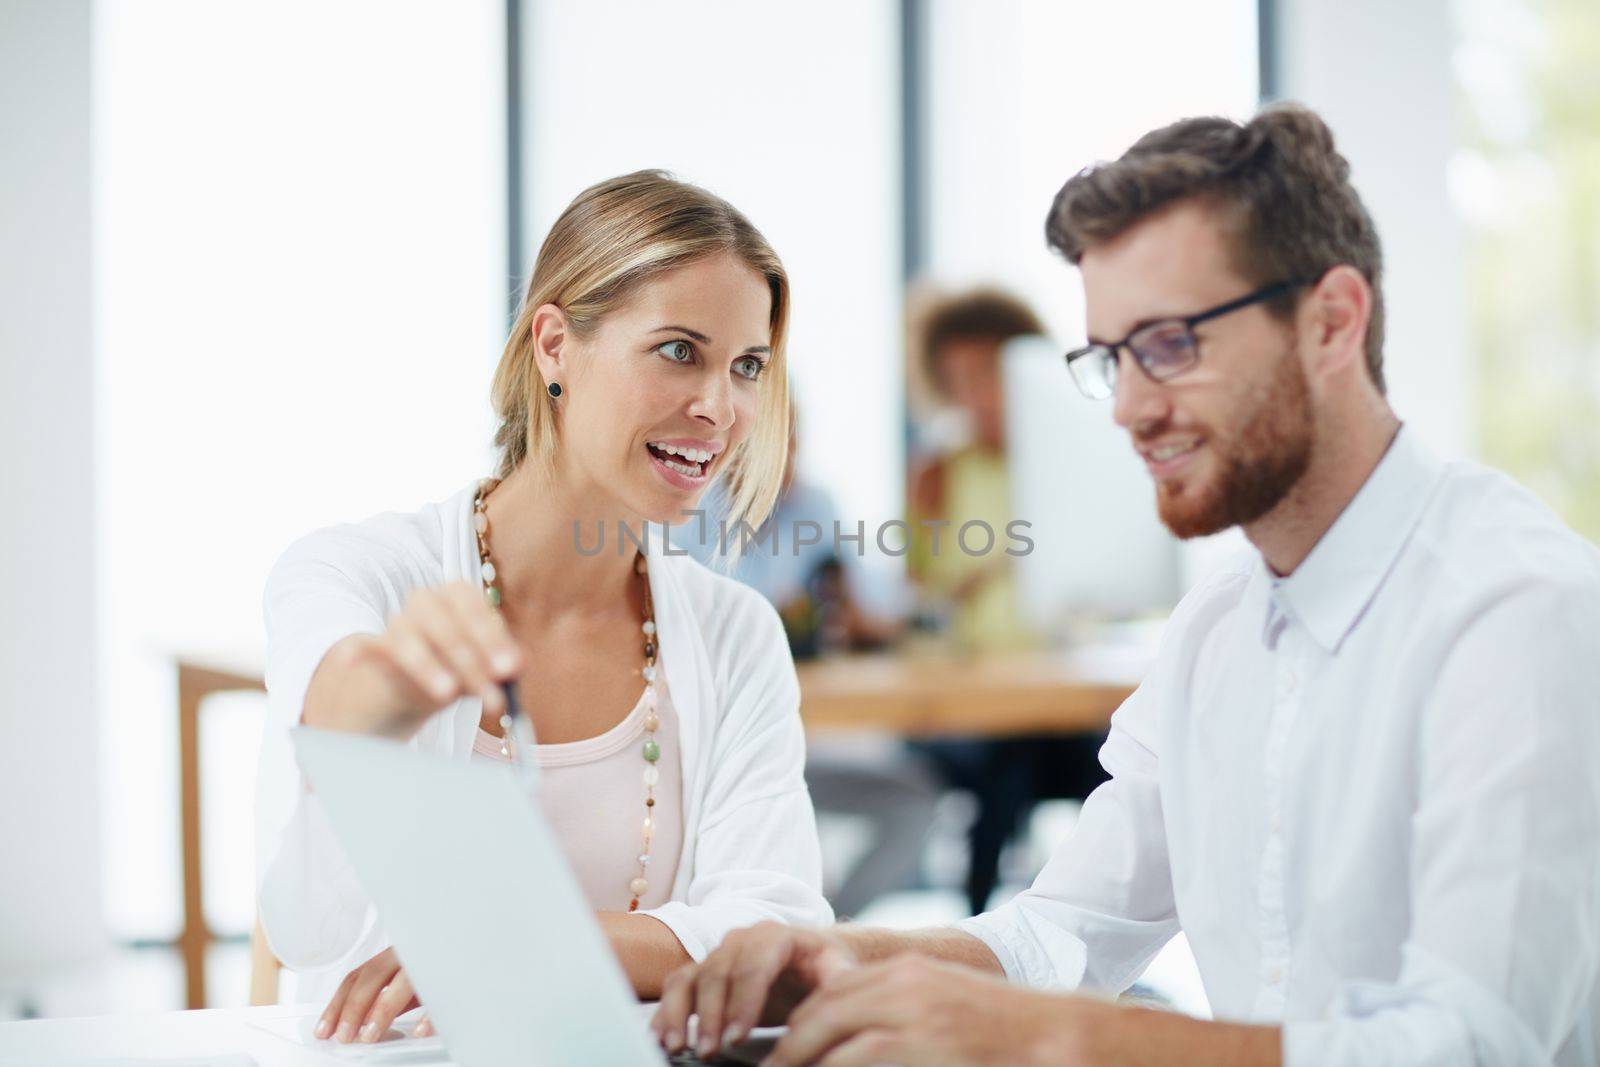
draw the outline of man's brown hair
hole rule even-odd
[[[940,351],[945,344],[958,340],[994,341],[998,345],[1018,337],[1043,334],[1044,328],[1035,313],[1021,300],[996,288],[979,288],[933,300],[917,317],[915,346],[928,384],[937,392],[944,391],[937,363]]]
[[[1287,281],[1314,282],[1333,266],[1346,264],[1360,271],[1372,288],[1374,304],[1366,336],[1366,363],[1380,393],[1386,388],[1382,365],[1383,315],[1381,250],[1374,224],[1349,179],[1349,163],[1337,152],[1330,129],[1317,114],[1300,105],[1282,104],[1265,109],[1245,125],[1220,117],[1189,118],[1146,134],[1116,161],[1097,163],[1069,179],[1056,196],[1046,221],[1047,242],[1076,266],[1090,247],[1115,237],[1157,210],[1184,199],[1207,198],[1223,208],[1231,239],[1235,269],[1257,287]],[[1267,307],[1282,318],[1292,313],[1297,292],[1270,302]]]

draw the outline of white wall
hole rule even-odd
[[[1031,301],[1064,350],[1084,337],[1082,292],[1076,271],[1046,247],[1043,222],[1055,194],[1071,175],[1097,160],[1116,158],[1149,129],[1195,114],[1223,114],[1242,120],[1254,111],[1257,95],[1255,0],[1217,0],[1199,5],[1185,0],[1128,0],[1120,5],[1082,0],[996,0],[976,5],[965,0],[933,0],[929,12],[927,108],[928,273],[945,286],[996,281]]]
[[[100,905],[96,699],[92,369],[90,322],[90,0],[13,0],[0,5],[0,274],[0,490],[7,520],[0,527],[0,994],[43,977],[51,967],[91,957],[103,943]]]
[[[581,3],[529,4],[527,103],[528,266],[553,221],[578,192],[595,181],[644,167],[663,167],[730,200],[766,235],[786,265],[794,291],[788,357],[802,415],[801,464],[806,474],[832,489],[845,522],[875,523],[900,513],[902,493],[898,9],[890,0],[815,0],[805,5],[709,0],[686,6],[643,0],[587,0]]]
[[[292,539],[317,527],[439,500],[491,471],[493,422],[487,391],[506,335],[503,6],[498,0],[96,0],[96,343],[101,449],[98,473],[103,626],[106,866],[109,924],[118,937],[172,937],[180,922],[174,653],[260,651],[262,583],[273,560]],[[219,814],[247,809],[253,756],[226,733],[241,721],[220,704],[202,720],[203,758],[211,762],[213,740],[232,753],[203,799],[207,828]],[[229,890],[206,894],[209,918],[220,931],[249,929],[251,888],[248,835],[206,835],[207,871],[236,870]]]
[[[1385,255],[1387,330],[1385,362],[1391,400],[1399,416],[1417,428],[1437,451],[1449,456],[1474,451],[1471,402],[1473,366],[1466,313],[1464,232],[1446,194],[1446,167],[1456,142],[1455,83],[1450,65],[1454,41],[1448,0],[1280,0],[1281,95],[1315,108],[1327,120],[1352,168],[1352,179],[1376,222]]]

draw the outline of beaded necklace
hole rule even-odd
[[[638,873],[629,883],[629,913],[636,911],[649,888],[647,877],[654,831],[655,788],[659,780],[660,745],[655,736],[659,728],[656,679],[657,631],[645,557],[641,552],[635,560],[634,571],[639,579],[643,595],[643,623],[644,665],[641,672],[647,686],[642,697],[646,705],[642,751],[644,762],[645,812],[642,824],[642,849],[638,857]],[[493,478],[481,481],[473,501],[473,519],[480,563],[480,575],[487,601],[498,610],[503,599],[488,544],[489,523],[486,508],[487,497],[500,482]],[[503,716],[501,754],[509,757],[513,755],[509,718]]]

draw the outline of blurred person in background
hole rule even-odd
[[[752,534],[727,521],[727,496],[720,483],[708,492],[699,514],[671,531],[671,539],[710,566],[723,568],[770,599],[782,618],[794,658],[804,660],[827,654],[881,649],[895,640],[903,627],[898,620],[884,616],[863,605],[857,587],[859,568],[835,540],[836,529],[853,535],[855,523],[842,523],[832,495],[823,485],[798,474],[798,448],[801,420],[791,392],[790,429],[782,488],[771,515]],[[886,893],[908,887],[918,879],[920,857],[935,816],[938,780],[894,737],[864,732],[822,739],[808,738],[806,778],[817,814],[848,817],[868,824],[869,841],[849,870],[825,872],[827,896],[837,915],[853,916]]]
[[[946,627],[961,653],[982,653],[1033,648],[1040,640],[1023,619],[1011,556],[1001,550],[975,556],[959,549],[956,538],[964,522],[981,521],[994,531],[1006,530],[1013,516],[1003,369],[1005,344],[1044,333],[1039,317],[1023,301],[998,289],[982,288],[951,295],[925,296],[912,315],[910,391],[921,407],[940,408],[923,420],[922,437],[934,440],[912,464],[908,492],[908,520],[912,533],[907,565],[926,618]],[[1104,733],[1073,736],[1038,735],[999,740],[957,739],[918,742],[913,746],[948,787],[971,792],[977,804],[969,835],[969,857],[965,891],[972,915],[984,910],[998,881],[1002,853],[1036,803],[1044,799],[1084,800],[1105,777],[1097,757]]]
[[[1587,1067],[1600,1062],[1600,553],[1511,478],[1467,460],[1441,460],[1392,409],[1385,391],[1383,261],[1378,235],[1325,122],[1302,106],[1274,105],[1247,122],[1196,117],[1147,133],[1118,159],[1081,170],[1059,191],[1045,224],[1049,244],[1082,270],[1090,343],[1067,354],[1067,371],[1089,397],[1114,400],[1110,414],[1145,462],[1164,525],[1186,539],[1241,527],[1251,546],[1195,587],[1172,614],[1153,668],[1116,714],[1102,757],[1112,776],[1086,803],[1077,827],[1026,893],[954,928],[896,931],[847,926],[809,932],[769,925],[732,934],[709,960],[671,976],[654,1024],[671,1047],[691,1009],[712,1041],[760,1022],[789,1026],[766,1063],[1078,1067],[1366,1067],[1398,1064]],[[1206,1019],[1113,1003],[1178,931],[1187,934],[1214,1017]]]
[[[915,407],[933,408],[915,429],[923,442],[913,448],[907,495],[911,540],[906,567],[924,606],[935,613],[961,647],[974,650],[1029,647],[1038,640],[1022,619],[1011,558],[1002,551],[974,556],[958,550],[954,539],[962,523],[980,520],[999,532],[1013,519],[1003,380],[1003,347],[1008,341],[1045,333],[1037,315],[1019,299],[995,289],[980,289],[948,296],[923,296],[923,307],[912,312],[910,390]]]
[[[788,433],[785,346],[790,289],[779,258],[745,217],[720,197],[648,170],[602,182],[581,193],[556,221],[543,245],[493,383],[498,473],[414,514],[393,513],[317,531],[290,545],[273,567],[264,593],[269,718],[263,741],[258,804],[258,892],[262,926],[275,956],[297,972],[296,1000],[326,1003],[316,1036],[373,1041],[417,998],[322,811],[294,766],[288,731],[297,726],[384,734],[453,760],[501,762],[515,755],[541,767],[539,802],[637,995],[653,999],[670,969],[707,954],[727,932],[757,920],[827,923],[815,822],[805,785],[798,687],[778,617],[761,597],[681,554],[665,554],[645,529],[694,506],[714,477],[727,480],[732,514],[759,524],[780,492]],[[501,685],[512,681],[539,743],[515,753]],[[499,887],[461,885],[463,908],[496,901]],[[501,901],[509,923],[519,902]]]
[[[836,528],[852,535],[856,526],[842,524],[833,496],[824,485],[798,474],[800,415],[791,390],[788,443],[781,487],[771,514],[757,528],[741,530],[731,515],[727,489],[720,481],[711,487],[693,517],[670,531],[673,547],[684,547],[709,566],[725,568],[734,577],[762,593],[776,607],[797,660],[833,652],[864,651],[885,647],[899,635],[902,624],[863,605],[850,556],[835,540]]]

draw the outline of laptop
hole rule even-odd
[[[581,1064],[591,1067],[633,1067],[703,1063],[689,1054],[668,1058],[648,1032],[649,1010],[638,1003],[535,799],[532,780],[515,766],[451,760],[386,739],[300,727],[291,732],[299,765],[308,778],[450,1056],[458,1067],[535,1067]],[[769,1030],[714,1063],[755,1064],[771,1049],[774,1035]]]

